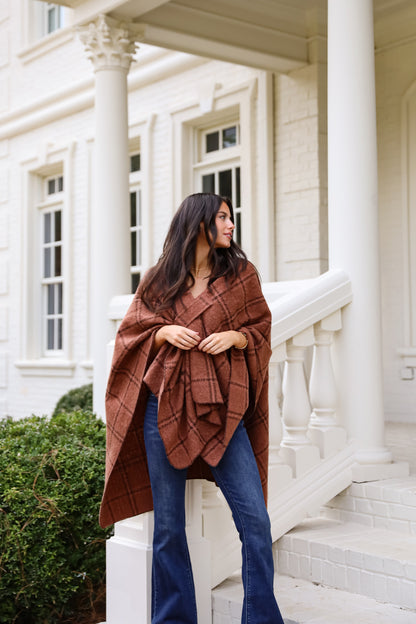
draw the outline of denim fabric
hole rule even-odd
[[[152,580],[152,624],[197,624],[197,613],[192,571],[185,531],[185,510],[184,501],[187,470],[174,469],[167,459],[163,443],[157,427],[157,398],[151,394],[146,408],[144,434],[149,472],[154,502],[154,526]],[[273,579],[274,575],[269,515],[265,506],[260,479],[253,451],[243,421],[238,426],[219,464],[211,470],[229,505],[242,543],[242,577],[244,589],[244,597],[241,624],[284,624],[275,599],[273,589]]]

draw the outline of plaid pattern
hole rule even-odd
[[[100,514],[101,526],[151,510],[153,505],[143,437],[143,422],[149,389],[159,398],[158,425],[170,463],[177,468],[188,468],[188,477],[213,479],[209,466],[218,464],[240,420],[244,419],[257,462],[265,495],[267,499],[268,445],[268,364],[271,353],[270,344],[271,315],[263,296],[257,274],[250,262],[246,270],[232,282],[220,278],[195,299],[189,291],[176,302],[175,309],[154,314],[141,301],[139,288],[117,334],[111,372],[109,377],[106,398],[107,430],[106,479]],[[201,352],[196,348],[186,352],[165,343],[152,360],[152,351],[155,333],[163,324],[179,324],[198,331],[202,339],[212,333],[233,329],[245,332],[249,342],[245,350],[232,349],[215,356]]]

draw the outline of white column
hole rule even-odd
[[[364,465],[391,462],[391,454],[384,446],[384,418],[382,385],[380,280],[377,184],[377,157],[373,17],[372,0],[328,0],[328,114],[329,258],[330,268],[342,268],[350,275],[353,288],[353,303],[344,310],[343,329],[337,343],[338,376],[340,380],[341,406],[343,424],[351,437],[356,439],[358,444],[357,460]]]
[[[109,303],[113,296],[130,292],[129,182],[128,177],[128,123],[127,100],[127,76],[136,46],[132,37],[126,27],[101,14],[96,20],[80,31],[80,37],[85,45],[88,57],[93,63],[96,80],[95,115],[96,119],[95,147],[94,198],[91,219],[91,282],[92,344],[94,371],[94,410],[104,417],[104,396],[106,381],[106,345],[114,336],[113,324],[108,318]]]

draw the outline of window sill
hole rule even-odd
[[[409,367],[416,368],[416,347],[404,347],[397,350],[398,354],[401,358],[404,366]]]
[[[15,366],[19,369],[22,376],[68,377],[73,376],[76,363],[73,361],[61,359],[56,360],[43,358],[44,359],[32,360],[22,360],[15,362]]]
[[[397,350],[398,355],[401,359],[401,363],[400,376],[402,380],[409,380],[413,381],[415,379],[416,365],[416,347],[405,347]]]
[[[74,30],[70,27],[65,27],[44,36],[20,51],[17,55],[21,62],[24,64],[28,63],[48,53],[58,47],[73,40],[75,36]]]
[[[93,361],[91,360],[85,360],[81,362],[80,361],[80,366],[84,369],[87,376],[87,377],[92,378],[93,376]]]

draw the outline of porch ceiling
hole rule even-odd
[[[327,0],[208,0],[127,0],[55,0],[55,2],[73,8],[75,24],[83,24],[93,19],[100,13],[105,13],[118,20],[125,21],[137,29],[139,41],[154,45],[217,59],[275,71],[286,72],[308,63],[308,43],[311,37],[326,36]],[[374,0],[375,34],[376,47],[385,45],[395,40],[409,36],[409,27],[413,28],[414,19],[409,19],[409,13],[416,17],[416,0]]]

